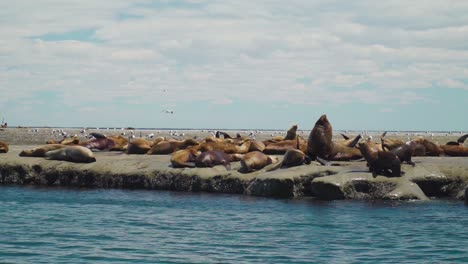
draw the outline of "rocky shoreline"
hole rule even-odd
[[[239,173],[240,162],[232,162],[232,168],[229,172],[222,165],[211,168],[194,168],[176,169],[169,166],[170,155],[130,155],[112,152],[96,152],[96,162],[85,164],[18,156],[19,152],[29,146],[12,145],[9,152],[0,156],[0,184],[5,185],[14,184],[18,185],[61,186],[83,188],[117,188],[223,193],[285,198],[310,197],[327,200],[346,199],[373,200],[406,200],[410,199],[425,200],[432,198],[440,198],[465,199],[465,191],[468,185],[468,159],[461,157],[414,157],[416,166],[402,165],[405,176],[392,178],[381,176],[373,178],[364,161],[352,162],[334,162],[332,166],[322,166],[317,163],[267,172],[268,168],[248,174]]]

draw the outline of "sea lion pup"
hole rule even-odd
[[[8,143],[0,141],[0,153],[7,153],[9,151],[9,147]]]
[[[199,152],[198,147],[199,149],[198,145],[193,147],[189,147],[185,149],[179,150],[173,153],[170,160],[173,168],[182,168],[186,167],[193,168],[195,167],[195,163],[196,157],[202,152]]]
[[[91,150],[85,147],[81,146],[66,146],[59,149],[46,152],[45,155],[46,159],[53,160],[59,160],[80,163],[89,163],[97,161],[95,157]]]
[[[247,173],[259,170],[270,164],[276,163],[278,162],[278,158],[269,156],[259,151],[251,151],[253,152],[245,153],[243,157],[241,161],[240,160],[241,167],[238,171],[242,173]]]
[[[309,156],[312,160],[316,160],[317,158],[321,159],[330,160],[333,145],[332,142],[332,127],[328,120],[326,115],[324,114],[317,120],[312,130],[309,135],[307,148],[307,152]]]
[[[298,128],[297,124],[294,124],[287,132],[287,133],[283,140],[295,140],[297,135],[297,128]]]
[[[411,141],[422,145],[425,147],[425,152],[426,156],[439,156],[443,154],[444,154],[444,150],[437,144],[428,140],[423,137],[418,137],[415,139]]]
[[[20,157],[45,157],[45,155],[47,152],[55,150],[66,147],[66,145],[58,144],[48,144],[29,150],[22,150],[19,154]]]
[[[193,139],[185,139],[187,140],[179,141],[162,141],[151,147],[151,149],[145,154],[152,155],[170,154],[172,153],[186,148],[190,146],[194,146],[199,144],[198,142]]]
[[[126,151],[127,154],[146,154],[151,148],[152,144],[153,143],[143,138],[137,138],[128,143],[128,145]]]
[[[228,170],[232,169],[231,168],[230,161],[231,157],[227,154],[222,151],[216,150],[214,151],[207,151],[202,153],[198,156],[197,157],[195,161],[196,167],[213,167],[219,165],[223,165]]]
[[[361,152],[363,157],[365,158],[367,162],[369,167],[369,171],[372,172],[374,179],[378,174],[388,176],[397,177],[401,177],[401,163],[397,156],[394,153],[385,151],[379,151],[375,152],[374,150],[369,147],[368,142],[359,143],[359,148]]]

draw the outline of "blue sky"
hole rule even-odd
[[[310,129],[321,114],[327,114],[335,129],[368,130],[445,130],[468,131],[468,1],[298,1],[237,1],[172,0],[110,1],[19,1],[0,2],[0,115],[11,125],[33,126],[201,128],[264,128],[287,129],[295,122],[303,129]],[[174,114],[165,113],[169,108]]]

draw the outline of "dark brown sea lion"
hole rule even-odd
[[[244,155],[242,160],[240,161],[241,165],[239,172],[243,173],[247,173],[259,170],[270,164],[278,162],[278,158],[269,156],[259,151],[253,151]]]
[[[196,167],[213,167],[219,165],[223,165],[228,170],[232,169],[231,168],[230,161],[231,157],[227,154],[222,151],[216,150],[214,151],[207,151],[202,153],[198,156],[197,157],[195,161]]]
[[[128,145],[126,151],[127,154],[146,154],[151,148],[152,144],[153,143],[143,138],[137,138],[128,143]]]
[[[59,160],[80,163],[88,163],[95,162],[96,158],[90,149],[80,146],[66,146],[59,149],[46,152],[45,155],[46,158],[52,160]]]
[[[173,168],[182,168],[187,167],[191,168],[195,167],[195,163],[196,158],[201,152],[198,151],[198,146],[194,147],[189,147],[185,149],[174,152],[171,157],[171,163]]]
[[[468,134],[466,134],[464,135],[459,138],[458,138],[456,142],[452,141],[447,142],[445,145],[463,145],[465,140],[466,140],[467,137],[468,139]]]
[[[9,147],[8,143],[0,141],[0,153],[7,153],[9,149]]]
[[[297,149],[290,149],[285,152],[282,162],[281,160],[281,167],[290,167],[299,166],[305,164],[310,164],[311,160],[309,156],[305,155],[306,154],[302,151]]]
[[[184,149],[190,146],[194,146],[199,144],[198,142],[193,139],[185,139],[187,140],[179,141],[162,141],[152,146],[150,150],[146,153],[149,155],[157,155],[170,154],[176,152],[176,151]]]
[[[224,139],[231,139],[232,137],[227,133],[220,131],[216,131],[215,136],[216,138],[220,138],[222,135]]]
[[[105,138],[107,137],[103,134],[98,132],[91,132],[89,135],[97,139],[101,138]]]
[[[50,151],[55,150],[66,147],[66,145],[58,144],[48,144],[29,150],[22,150],[19,154],[19,156],[24,157],[45,157],[45,153],[49,152]]]
[[[297,135],[297,130],[298,126],[296,124],[294,125],[288,130],[286,135],[283,140],[295,140]]]
[[[373,177],[376,177],[378,174],[386,176],[399,177],[401,176],[401,163],[397,156],[394,153],[385,151],[377,151],[377,153],[372,149],[369,146],[367,142],[359,143],[359,147],[363,157],[365,158],[369,166],[369,171],[372,172]]]
[[[406,142],[408,143],[393,149],[389,151],[393,153],[399,158],[399,159],[401,163],[405,162],[410,165],[415,166],[415,163],[412,162],[411,158],[414,154],[417,143],[413,142]]]
[[[307,152],[308,156],[313,160],[317,160],[317,157],[322,159],[329,160],[331,159],[333,146],[332,141],[332,127],[328,120],[325,114],[318,119],[309,135],[308,141]]]
[[[90,140],[86,142],[80,143],[80,145],[89,149],[93,151],[108,151],[114,148],[115,147],[115,143],[112,139],[108,138],[104,137],[106,138],[97,138]]]

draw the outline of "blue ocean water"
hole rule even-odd
[[[148,191],[108,190],[88,190],[21,187],[0,187],[0,263],[266,263],[468,263],[468,207],[459,201],[404,202],[318,201],[307,199],[274,199],[229,195]]]

